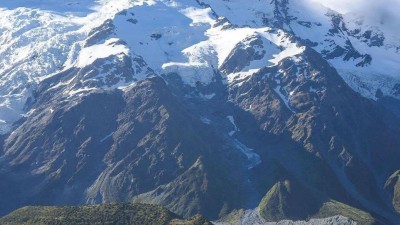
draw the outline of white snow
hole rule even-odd
[[[289,96],[284,95],[281,90],[282,89],[280,84],[278,82],[278,84],[274,89],[274,90],[278,95],[288,109],[294,113],[295,113],[295,112],[290,105],[289,98],[291,95],[289,92]]]
[[[134,58],[141,58],[154,73],[160,75],[174,73],[180,75],[185,84],[195,87],[199,84],[206,85],[214,81],[217,72],[238,44],[248,47],[251,40],[261,39],[263,47],[255,46],[257,54],[263,53],[262,59],[252,60],[241,71],[230,74],[223,74],[224,82],[229,85],[240,85],[248,78],[264,67],[277,65],[282,60],[289,57],[295,58],[304,51],[304,47],[293,43],[287,31],[266,26],[265,20],[270,26],[274,20],[273,7],[270,0],[259,0],[248,4],[248,0],[222,1],[201,0],[213,8],[204,8],[195,1],[171,0],[70,0],[62,1],[50,0],[45,3],[40,0],[0,1],[0,103],[0,133],[7,133],[13,125],[24,113],[25,104],[39,83],[59,72],[72,67],[89,67],[98,59],[127,56]],[[330,35],[328,30],[332,28],[331,16],[333,12],[318,4],[309,4],[311,0],[289,1],[288,13],[296,19],[283,28],[292,31],[301,38],[310,40],[318,44],[315,49],[320,52],[327,50],[331,51],[336,45],[345,46],[347,39],[351,41],[355,49],[362,54],[372,55],[372,65],[365,67],[355,67],[359,60],[344,61],[340,57],[329,61],[352,88],[367,97],[374,99],[378,87],[384,94],[391,95],[394,84],[400,83],[400,39],[383,26],[372,22],[358,15],[350,14],[343,15],[346,26],[351,30],[359,29],[363,31],[371,30],[375,33],[382,33],[385,37],[384,46],[372,47],[352,36],[344,33]],[[85,41],[93,28],[97,27],[110,18],[115,27],[114,34],[94,46],[84,47]],[[81,94],[89,89],[83,86],[78,90],[67,90],[70,95]],[[276,92],[290,109],[288,99],[277,86]],[[122,80],[110,88],[117,88],[131,85]],[[225,17],[229,22],[217,26],[217,21]],[[137,79],[142,79],[149,74],[144,72]],[[209,100],[215,96],[199,96]],[[117,14],[126,8],[126,12]],[[99,74],[104,77],[108,74]],[[57,85],[69,85],[65,83]]]
[[[234,130],[230,131],[229,134],[231,136],[232,136],[238,131],[240,131],[236,125],[235,121],[233,116],[227,116],[227,118],[231,123],[234,127]]]
[[[232,74],[227,75],[227,81],[229,84],[241,86],[246,79],[247,78],[251,76],[260,71],[260,69],[252,69],[246,72],[230,73]]]
[[[104,142],[105,141],[114,135],[115,131],[112,132],[104,137],[104,138],[101,139],[100,142]]]
[[[205,84],[212,82],[215,70],[220,67],[237,44],[252,36],[257,35],[261,36],[264,40],[265,49],[259,49],[266,51],[266,56],[261,60],[250,62],[250,66],[243,70],[246,72],[276,63],[285,58],[301,53],[304,49],[298,47],[285,38],[282,32],[268,32],[272,29],[267,27],[259,28],[244,27],[240,28],[224,29],[220,26],[215,27],[216,21],[210,8],[202,8],[194,2],[174,1],[158,1],[151,4],[135,7],[129,10],[127,15],[118,15],[113,22],[117,28],[117,36],[128,44],[134,53],[142,57],[158,74],[176,73],[180,75],[185,83],[194,87],[198,82]],[[137,31],[133,35],[125,30],[132,30]],[[130,23],[129,19],[134,19],[136,23]],[[278,49],[284,48],[283,53]]]
[[[209,83],[213,73],[211,66],[204,58],[192,53],[190,50],[208,51],[201,46],[195,46],[208,38],[203,34],[211,25],[206,23],[211,20],[206,18],[209,10],[197,9],[174,4],[166,4],[162,2],[154,2],[154,4],[150,4],[134,7],[128,11],[128,15],[118,15],[114,20],[117,36],[127,43],[135,54],[140,55],[146,61],[148,65],[158,73],[178,73],[187,84],[195,86],[196,82]],[[128,21],[128,17],[137,21],[135,24]],[[125,31],[134,30],[133,34]]]
[[[65,93],[69,96],[71,96],[84,93],[87,92],[89,92],[97,89],[98,88],[93,88],[86,87],[78,89],[70,90],[67,92]]]
[[[236,139],[234,139],[234,143],[237,149],[247,157],[249,163],[247,168],[249,170],[255,167],[261,163],[261,158],[258,154],[254,152],[254,150],[248,147]]]
[[[203,123],[207,124],[211,124],[211,120],[210,119],[205,117],[201,117],[200,119]]]
[[[254,150],[248,147],[235,138],[231,139],[233,140],[234,145],[241,153],[245,155],[248,161],[248,167],[247,167],[249,170],[255,167],[261,163],[261,158],[258,154],[254,152]],[[233,116],[231,115],[226,117],[230,122],[233,125],[234,129],[228,133],[231,138],[235,133],[240,131],[235,122],[235,120]]]
[[[185,83],[194,87],[199,83],[206,84],[212,82],[216,72],[237,44],[252,36],[260,36],[263,40],[264,49],[257,49],[266,52],[264,59],[252,61],[243,71],[233,74],[226,74],[226,82],[231,83],[236,79],[242,79],[253,74],[262,67],[278,63],[281,59],[301,53],[302,49],[297,47],[285,38],[283,31],[271,32],[271,28],[255,26],[226,29],[216,25],[217,19],[210,8],[203,8],[195,2],[156,0],[120,0],[116,1],[106,0],[96,1],[92,0],[76,1],[69,0],[61,2],[52,0],[45,3],[39,0],[27,0],[23,1],[6,1],[0,2],[0,60],[0,118],[3,122],[2,134],[10,129],[12,123],[21,118],[25,104],[38,83],[63,70],[73,67],[81,67],[91,66],[96,60],[113,56],[121,56],[141,57],[156,74],[164,74],[175,73],[180,75]],[[89,31],[111,18],[115,27],[115,35],[96,45],[83,47]],[[77,90],[68,90],[68,95],[81,94],[91,89],[84,87]],[[223,3],[215,3],[216,11],[224,11]],[[237,12],[227,12],[227,17],[236,16]],[[122,81],[112,87],[127,86]],[[266,2],[261,2],[251,7],[255,9]],[[124,9],[128,9],[126,13],[114,15]],[[242,21],[233,21],[239,23],[252,20],[250,17]],[[246,9],[241,12],[247,15],[252,12]],[[208,100],[215,96],[202,96]],[[64,86],[69,83],[58,83]],[[236,4],[243,4],[242,0]]]
[[[13,123],[23,116],[25,104],[28,98],[32,98],[32,92],[40,81],[63,69],[70,57],[74,55],[69,53],[76,47],[79,42],[84,40],[91,29],[99,25],[123,8],[129,6],[129,0],[109,1],[103,1],[86,0],[77,2],[69,0],[61,2],[53,0],[44,2],[40,0],[18,0],[14,1],[0,1],[0,120],[0,135],[9,132]]]
[[[376,90],[381,89],[385,95],[393,96],[392,91],[394,84],[400,83],[400,39],[397,31],[388,23],[382,24],[381,20],[373,20],[364,15],[355,13],[350,13],[343,15],[344,20],[346,27],[350,30],[355,30],[360,29],[360,33],[370,30],[374,33],[380,33],[385,37],[384,45],[380,47],[372,46],[368,46],[365,42],[343,32],[335,35],[330,35],[329,31],[332,27],[332,21],[330,16],[335,12],[318,3],[314,0],[298,0],[289,2],[288,14],[297,20],[290,22],[290,27],[284,25],[285,29],[293,31],[298,36],[305,40],[309,40],[319,45],[314,48],[321,53],[326,50],[331,51],[337,46],[345,47],[348,40],[352,43],[353,47],[362,54],[367,54],[371,55],[372,59],[371,65],[364,67],[356,67],[356,64],[362,59],[344,61],[342,57],[330,60],[330,63],[337,69],[339,73],[352,88],[366,97],[375,99]],[[202,0],[213,8],[218,15],[225,17],[234,24],[244,28],[235,28],[241,35],[235,34],[230,30],[232,38],[228,41],[223,38],[217,38],[222,41],[218,45],[222,48],[219,52],[220,63],[229,53],[228,49],[232,49],[232,45],[248,34],[250,30],[266,28],[262,21],[266,20],[270,22],[274,20],[273,6],[271,1],[267,0],[254,1],[250,5],[246,0],[222,1]],[[303,52],[301,47],[286,45],[274,58],[270,58],[270,62],[275,63],[285,57],[289,57]],[[219,32],[221,36],[226,36]],[[303,24],[307,23],[309,27]]]
[[[394,84],[400,83],[400,50],[400,38],[392,29],[388,29],[390,26],[372,21],[367,17],[354,13],[342,14],[344,23],[348,30],[352,31],[359,30],[361,35],[366,31],[372,31],[373,34],[381,34],[384,38],[383,46],[369,46],[366,42],[344,32],[339,34],[330,35],[328,30],[332,28],[332,24],[330,16],[334,12],[318,4],[301,4],[302,0],[292,2],[293,7],[290,8],[290,14],[294,15],[301,21],[309,21],[312,25],[310,29],[297,23],[290,24],[295,34],[305,39],[308,39],[319,44],[314,48],[320,52],[327,50],[331,50],[338,45],[344,47],[346,46],[346,41],[350,41],[354,48],[361,54],[367,54],[371,56],[372,60],[371,64],[364,67],[357,67],[356,65],[362,59],[344,61],[342,57],[336,58],[329,61],[338,71],[345,81],[356,91],[368,98],[375,99],[376,90],[381,89],[384,94],[395,97],[391,92]]]
[[[289,44],[288,44],[286,48],[282,51],[276,55],[274,55],[274,58],[270,60],[272,63],[276,65],[277,64],[284,59],[287,58],[294,56],[295,56],[304,52],[305,48],[306,47],[297,47],[295,44],[291,43]]]
[[[110,38],[112,39],[108,39],[105,43],[92,46],[82,49],[82,50],[79,55],[78,59],[76,63],[76,66],[81,67],[83,67],[91,65],[95,60],[103,58],[106,58],[112,55],[127,55],[129,54],[129,50],[126,46],[119,44],[118,43],[119,40],[115,38]]]
[[[205,94],[207,95],[201,94],[199,95],[204,99],[208,100],[212,99],[217,95],[214,93],[210,93],[212,94]]]

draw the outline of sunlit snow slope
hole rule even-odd
[[[177,73],[187,85],[194,87],[198,84],[206,85],[213,81],[216,73],[222,74],[227,84],[238,84],[264,67],[275,65],[284,58],[296,56],[304,51],[305,46],[312,47],[322,54],[339,72],[349,85],[364,96],[374,99],[379,91],[387,96],[400,97],[400,61],[400,41],[389,32],[355,15],[341,15],[322,6],[311,4],[309,0],[289,1],[273,1],[267,0],[255,1],[248,5],[248,0],[222,1],[201,0],[181,1],[163,0],[65,1],[61,3],[57,1],[20,0],[0,2],[0,102],[0,133],[7,133],[12,129],[12,125],[26,113],[25,107],[33,100],[33,93],[38,83],[56,74],[75,68],[69,75],[53,83],[55,87],[62,87],[66,95],[79,94],[99,88],[117,88],[149,76]],[[72,77],[75,73],[81,75],[79,85]]]
[[[40,81],[65,68],[65,64],[72,56],[71,50],[87,37],[88,32],[119,11],[130,4],[128,1],[120,1],[116,4],[103,1],[99,2],[91,1],[56,1],[46,1],[46,4],[39,0],[18,1],[0,1],[0,8],[0,57],[0,133],[6,133],[11,129],[12,123],[23,117],[26,104],[33,100],[32,92]]]

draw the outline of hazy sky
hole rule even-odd
[[[365,13],[366,16],[371,15],[384,14],[388,14],[392,16],[397,16],[400,12],[400,0],[312,0],[310,1],[318,2],[342,13],[353,12],[360,12]]]
[[[360,6],[362,2],[368,2],[368,0],[313,0],[311,1],[318,2],[321,4],[328,6],[328,7],[336,10],[342,12],[340,13],[345,13],[356,9]],[[375,0],[371,0],[373,1]]]
[[[385,27],[391,30],[395,33],[400,34],[400,0],[311,0],[309,1],[318,2],[335,10],[342,13],[349,13],[353,12],[363,16],[368,20],[372,21],[376,24],[385,24]]]

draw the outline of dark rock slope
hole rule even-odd
[[[232,207],[240,202],[232,197],[238,183],[230,173],[228,168],[220,164],[223,160],[218,152],[225,147],[213,129],[201,122],[200,118],[188,112],[182,103],[174,96],[161,78],[152,78],[140,82],[124,91],[105,91],[95,92],[72,100],[64,101],[55,94],[50,100],[37,99],[37,108],[4,142],[4,160],[8,162],[2,169],[4,173],[15,178],[18,187],[32,186],[29,192],[17,192],[14,199],[19,199],[19,204],[72,204],[131,201],[137,195],[148,192],[170,182],[179,182],[181,188],[187,185],[185,189],[173,189],[170,197],[163,202],[182,215],[191,215],[201,212],[214,219],[224,207]],[[12,186],[1,187],[10,193]],[[46,91],[38,96],[47,96]]]

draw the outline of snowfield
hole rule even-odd
[[[26,104],[33,101],[32,93],[39,82],[66,68],[67,62],[73,60],[73,51],[86,39],[88,34],[93,28],[98,26],[121,10],[131,5],[130,1],[118,1],[119,4],[114,4],[109,1],[75,1],[66,1],[62,3],[58,1],[51,1],[45,4],[38,0],[32,0],[24,1],[19,0],[15,1],[0,1],[0,11],[1,15],[0,22],[0,133],[4,134],[12,130],[12,124],[24,116]]]
[[[252,75],[264,67],[276,65],[287,57],[293,57],[302,53],[305,47],[294,41],[293,35],[314,44],[313,48],[323,54],[352,88],[368,98],[375,99],[379,90],[385,95],[399,98],[400,76],[400,40],[387,29],[379,29],[377,25],[353,14],[341,15],[321,5],[309,4],[310,0],[291,1],[287,8],[280,9],[269,0],[260,0],[248,5],[246,0],[224,1],[132,0],[112,0],[58,1],[54,0],[43,3],[39,0],[17,0],[15,1],[1,1],[0,6],[0,98],[0,133],[6,133],[12,130],[12,124],[23,117],[27,105],[34,100],[32,94],[36,87],[41,81],[70,68],[80,68],[89,67],[100,59],[107,59],[114,56],[143,60],[146,65],[146,73],[137,74],[135,80],[142,79],[150,75],[179,74],[185,84],[194,87],[198,84],[207,85],[214,81],[216,72],[223,74],[226,84],[229,85]],[[112,34],[105,35],[94,45],[86,45],[91,31],[98,29],[108,20],[112,23]],[[245,52],[249,55],[241,68],[230,68],[238,59],[234,52]],[[77,89],[70,88],[69,94],[82,93],[82,90],[91,91],[93,87]],[[130,84],[121,79],[113,88],[118,88]],[[145,66],[133,63],[135,71]]]

